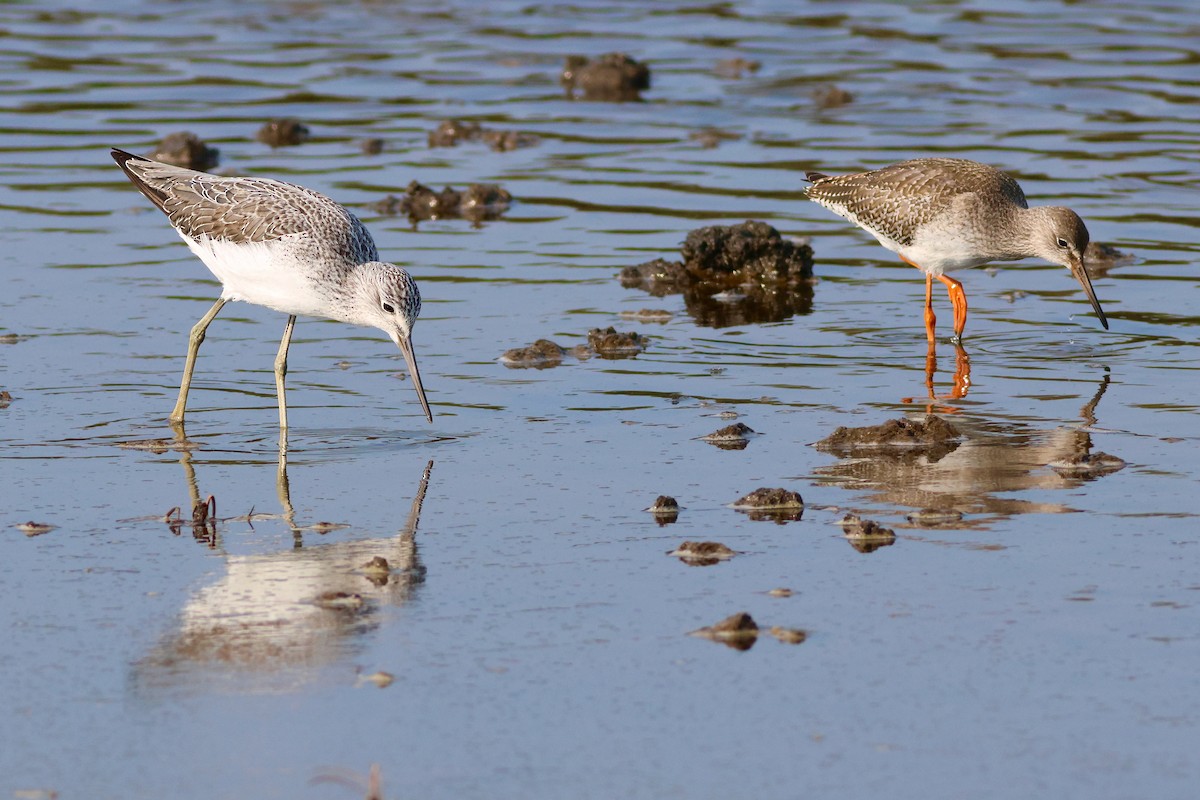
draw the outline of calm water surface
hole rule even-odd
[[[1200,782],[1200,563],[1196,258],[1200,10],[1192,3],[937,2],[537,3],[215,3],[5,4],[0,9],[0,383],[14,401],[0,412],[0,797],[37,789],[64,798],[361,798],[351,779],[380,764],[386,797],[971,797],[1191,798]],[[259,307],[227,306],[201,352],[183,451],[120,448],[120,442],[166,438],[187,334],[220,289],[108,158],[110,145],[146,153],[163,135],[187,128],[221,149],[221,171],[288,178],[334,196],[365,219],[384,254],[416,274],[426,303],[414,340],[436,422],[425,424],[395,347],[378,332],[301,319],[291,353],[289,457],[281,465],[271,366],[284,318]],[[1033,201],[1071,205],[1095,238],[1136,257],[1092,275],[1112,328],[1104,332],[1066,270],[1034,261],[961,273],[969,298],[970,393],[932,404],[965,433],[951,453],[849,459],[808,446],[841,425],[867,425],[926,410],[921,277],[848,223],[803,200],[802,170],[851,171],[928,153],[972,157],[1012,171]],[[784,319],[694,318],[684,297],[621,288],[620,268],[676,252],[691,229],[749,219],[813,240],[819,284]],[[496,181],[518,199],[502,220],[410,222],[373,209],[414,179],[435,187]],[[641,104],[568,101],[556,79],[565,56],[620,50],[650,63],[654,82]],[[545,336],[569,348],[609,324],[652,337],[638,358],[573,360],[546,370],[508,370],[497,357]],[[685,634],[736,612],[809,633],[801,646],[764,637],[744,653]],[[452,116],[538,135],[537,145],[501,154],[479,143],[430,149],[426,133]],[[801,491],[809,505],[798,522],[756,521],[727,505],[760,485]],[[1128,464],[1116,473],[1079,478],[1047,466],[1080,450],[1082,436]],[[833,524],[850,510],[897,529],[896,544],[864,554]],[[741,555],[715,567],[690,567],[664,555],[685,539],[722,541]],[[253,137],[265,119],[291,115],[310,126],[309,143],[273,150]],[[697,440],[725,423],[725,411],[762,433],[740,452]],[[934,392],[952,391],[956,351],[943,342],[931,364]],[[930,506],[962,511],[963,521],[930,529],[904,517]],[[685,506],[676,523],[661,526],[643,509],[664,492]],[[833,84],[854,94],[847,106],[820,109],[811,94]],[[313,601],[333,591],[360,594],[362,608],[332,611]],[[397,570],[380,586],[358,568],[379,554]],[[739,56],[762,65],[738,79],[719,73],[717,62]],[[193,502],[215,496],[216,523],[190,525]],[[645,307],[673,313],[664,325],[620,318]],[[712,126],[733,135],[710,148],[689,137]],[[58,528],[32,537],[12,526],[32,519]],[[940,290],[934,302],[947,333],[951,311]],[[396,678],[384,689],[361,679],[381,670]],[[383,139],[382,154],[361,152],[366,137]]]

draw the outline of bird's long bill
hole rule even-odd
[[[1107,330],[1109,327],[1106,316],[1097,298],[1088,273],[1086,267],[1081,260],[1072,260],[1068,267],[1073,275],[1082,286],[1103,327]]]
[[[413,349],[410,336],[399,334],[393,334],[392,338],[400,348],[406,362],[408,370],[423,410],[428,421],[432,422],[433,418],[426,398]]]

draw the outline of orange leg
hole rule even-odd
[[[953,341],[958,343],[965,327],[968,306],[964,291],[960,282],[945,275],[939,275],[939,280],[945,284],[953,307],[954,319],[954,334]]]
[[[935,332],[936,318],[932,306],[932,276],[926,272],[926,293],[924,315],[924,319],[928,341],[931,345],[936,341]],[[900,255],[900,259],[911,266],[924,271],[921,266]]]
[[[971,387],[970,361],[969,356],[961,346],[956,344],[955,372],[952,381],[951,391],[944,395],[938,395],[935,390],[934,381],[937,367],[936,344],[931,342],[928,347],[925,365],[925,383],[928,394],[926,405],[926,413],[933,413],[939,402],[959,400],[966,396]],[[943,405],[940,410],[946,413],[956,413],[961,409],[952,405]],[[917,402],[915,397],[905,397],[900,401],[907,404]]]

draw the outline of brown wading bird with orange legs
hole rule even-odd
[[[926,273],[925,326],[930,349],[927,361],[927,382],[931,387],[936,318],[932,308],[932,282],[935,277],[946,285],[953,308],[954,334],[951,341],[958,345],[965,327],[968,305],[961,283],[944,272],[999,261],[1038,257],[1067,267],[1082,286],[1104,329],[1109,324],[1096,296],[1083,257],[1090,236],[1081,218],[1069,208],[1044,206],[1030,208],[1019,184],[1010,176],[990,166],[965,159],[921,158],[897,163],[877,170],[838,176],[807,171],[807,197],[871,233],[884,246],[897,253],[902,260]],[[962,397],[970,386],[969,361],[960,346],[952,399]]]

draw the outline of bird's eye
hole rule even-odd
[[[387,313],[394,313],[395,309],[390,303],[384,302],[382,306],[383,311]]]
[[[1068,247],[1068,242],[1061,238],[1057,238],[1057,246],[1064,249]]]

